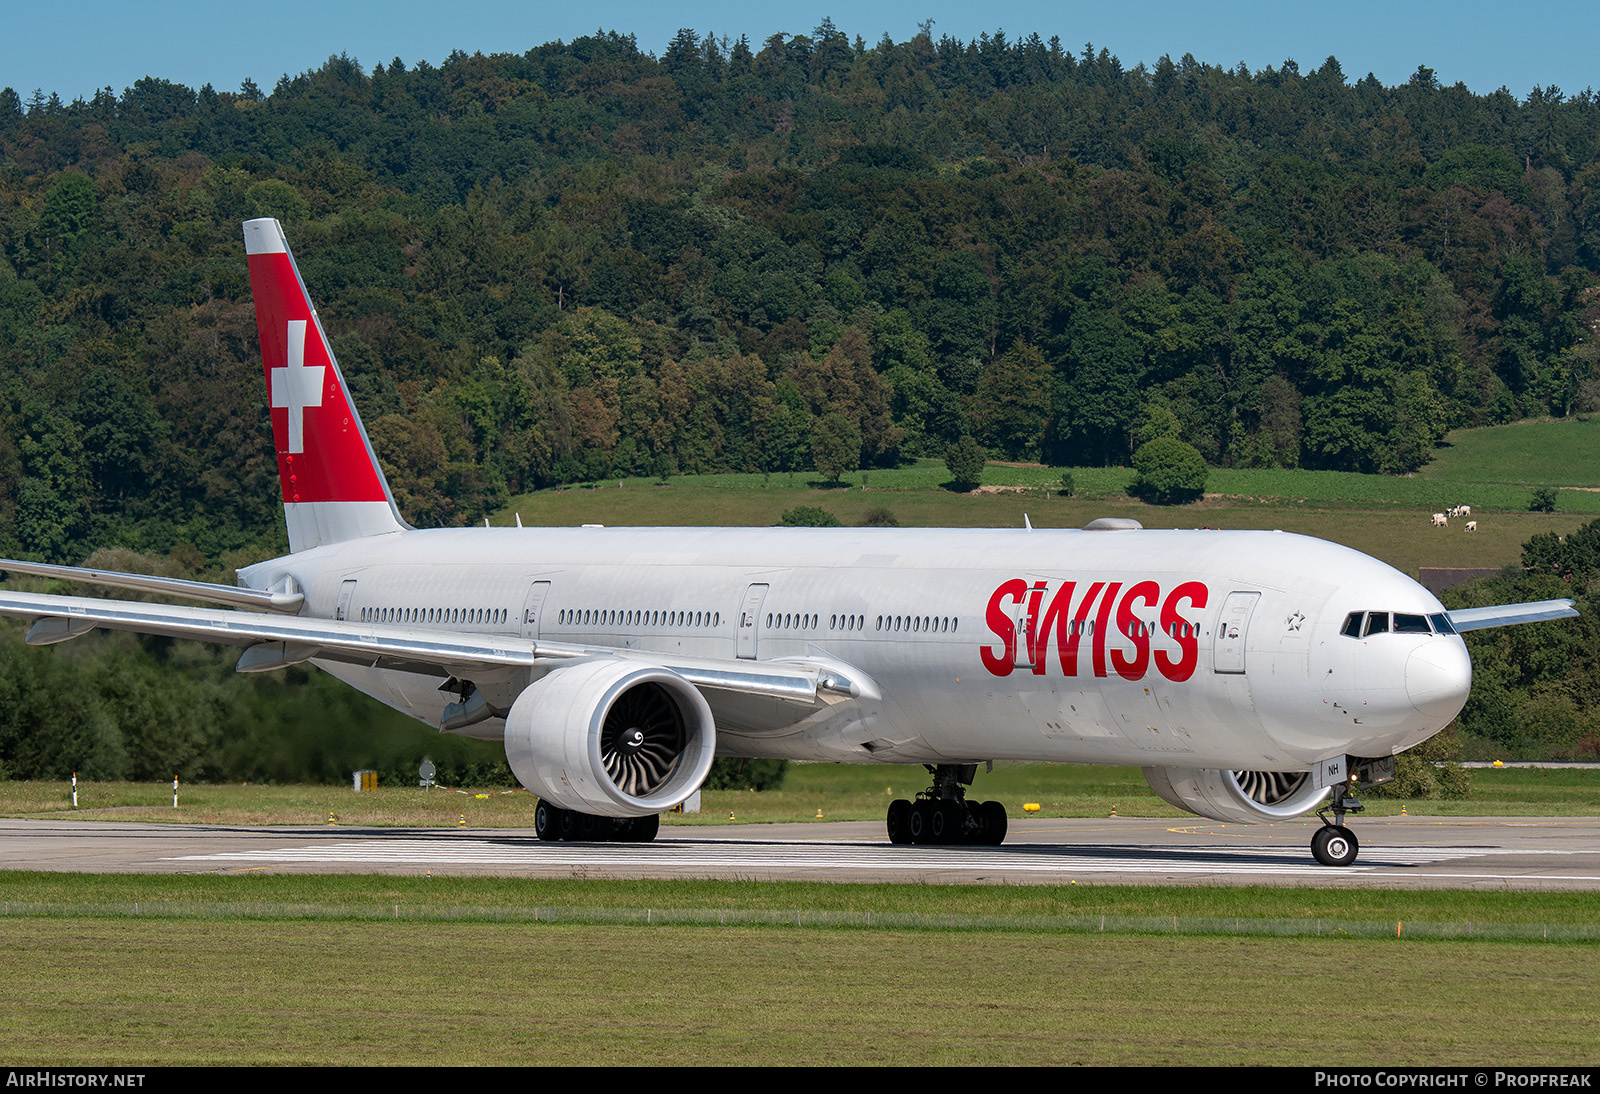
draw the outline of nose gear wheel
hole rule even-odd
[[[1326,866],[1339,867],[1351,865],[1356,859],[1359,849],[1359,843],[1353,832],[1344,826],[1334,825],[1325,825],[1314,834],[1311,845],[1312,852],[1317,861]]]

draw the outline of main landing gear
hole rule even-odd
[[[557,807],[540,799],[535,809],[535,832],[540,841],[589,842],[650,842],[656,837],[661,822],[658,814],[632,818],[613,818],[582,813]]]
[[[1344,814],[1364,812],[1364,808],[1351,792],[1349,781],[1336,784],[1329,806],[1317,812],[1324,825],[1314,835],[1311,842],[1311,852],[1318,862],[1326,866],[1338,867],[1349,866],[1355,862],[1359,849],[1359,842],[1353,831],[1343,825]],[[1327,814],[1330,809],[1335,817],[1329,821]]]
[[[899,799],[890,804],[887,815],[887,831],[891,843],[952,845],[956,844],[1001,845],[1009,826],[1004,806],[996,801],[973,803],[966,800],[963,784],[970,785],[975,777],[977,764],[964,765],[924,765],[933,777],[933,785],[917,795],[915,801]]]

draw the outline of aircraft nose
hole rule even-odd
[[[1464,645],[1460,641],[1439,640],[1427,643],[1414,650],[1406,664],[1405,678],[1407,695],[1415,709],[1427,716],[1447,720],[1460,711],[1469,694],[1471,682],[1471,662]]]

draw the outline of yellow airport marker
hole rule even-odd
[[[335,816],[331,811],[328,817],[327,826],[334,826],[336,822]]]
[[[815,819],[823,819],[823,811],[819,808],[816,813]]]
[[[465,826],[465,822],[464,813],[458,816],[458,826],[463,827]]]
[[[1030,813],[1039,812],[1042,807],[1037,803],[1030,803],[1032,802],[1023,804],[1023,810]]]

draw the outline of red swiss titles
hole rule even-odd
[[[1094,676],[1107,677],[1108,671],[1127,679],[1143,679],[1153,658],[1159,674],[1174,682],[1188,680],[1198,663],[1198,627],[1182,608],[1203,609],[1209,599],[1206,585],[1194,580],[1177,585],[1163,598],[1160,585],[1154,581],[1065,583],[1049,598],[1047,582],[1029,583],[1019,578],[1005,581],[990,595],[985,622],[1003,646],[981,648],[982,663],[993,676],[1008,676],[1019,663],[1044,676],[1053,644],[1064,676],[1078,676],[1080,642],[1087,637]],[[1151,649],[1156,629],[1179,648],[1175,658],[1167,648]],[[1107,649],[1114,618],[1116,633],[1126,640]],[[1159,623],[1146,619],[1159,603]]]

